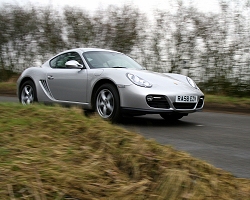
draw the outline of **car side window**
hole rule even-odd
[[[58,56],[54,58],[50,61],[50,67],[53,68],[62,68],[67,69],[66,65],[65,64],[67,61],[74,60],[78,62],[79,64],[84,65],[82,59],[78,53],[76,52],[67,52],[69,53],[65,53]]]

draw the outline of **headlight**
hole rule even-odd
[[[189,84],[193,87],[197,89],[199,89],[196,84],[191,78],[187,77],[187,80]]]
[[[143,87],[149,88],[153,86],[148,82],[141,78],[135,75],[128,73],[126,74],[129,80],[136,85]]]

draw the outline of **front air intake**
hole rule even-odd
[[[199,100],[196,108],[202,108],[202,107],[204,103],[204,96],[201,96]]]
[[[194,109],[194,108],[196,104],[197,103],[175,103],[177,102],[173,103],[174,107],[177,109]]]
[[[149,106],[153,108],[158,108],[169,109],[170,107],[170,106],[165,96],[159,95],[147,95],[146,97],[146,101]]]

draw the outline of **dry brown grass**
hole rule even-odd
[[[126,200],[137,199],[166,199],[170,200],[179,199],[187,200],[198,199],[246,200],[250,198],[250,180],[244,179],[238,179],[223,170],[217,169],[209,164],[194,158],[186,153],[177,151],[170,147],[160,145],[154,141],[144,139],[141,135],[128,131],[104,121],[97,117],[87,118],[83,116],[80,109],[74,108],[68,109],[55,106],[51,107],[39,105],[25,106],[14,104],[0,104],[0,195],[1,199],[32,199],[36,200],[63,199],[109,199],[122,199]]]

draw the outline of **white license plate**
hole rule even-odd
[[[176,102],[197,102],[197,96],[176,96]]]

